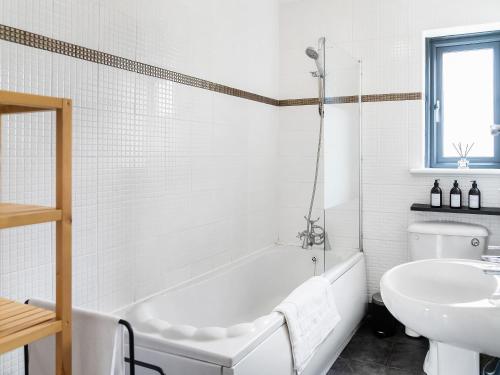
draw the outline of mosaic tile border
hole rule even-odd
[[[62,41],[8,26],[0,24],[0,40],[3,40],[51,52],[121,69],[186,85],[242,98],[267,104],[277,106],[280,102],[275,99],[205,80],[195,77],[121,57]]]
[[[361,98],[361,102],[376,102],[397,101],[418,100],[422,100],[422,94],[418,92],[412,93],[402,93],[380,94],[363,95],[360,97],[356,96],[350,96],[328,97],[324,100],[326,104],[337,104],[358,103]],[[301,99],[287,99],[279,101],[279,106],[293,106],[314,105],[318,104],[318,98],[303,98]]]
[[[317,105],[318,103],[318,98],[302,98],[300,99],[291,99],[279,100],[279,106],[296,106],[313,105]]]
[[[353,95],[355,96],[349,96],[329,97],[325,98],[325,103],[328,104],[344,104],[355,103],[359,103],[360,99],[360,96],[359,96]]]
[[[405,101],[418,100],[422,100],[422,93],[418,92],[413,92],[409,93],[398,93],[380,94],[362,95],[362,102],[375,102],[396,101]]]
[[[0,40],[6,41],[76,58],[129,71],[186,85],[224,94],[275,106],[291,106],[314,105],[318,103],[318,98],[307,98],[279,100],[231,87],[147,64],[66,42],[5,25],[0,24]],[[422,93],[393,93],[389,94],[362,95],[361,102],[399,101],[408,100],[421,100]],[[359,96],[340,96],[326,98],[326,104],[359,103]]]
[[[318,105],[318,98],[302,98],[300,99],[291,99],[279,100],[279,106],[293,106],[314,105]],[[325,98],[325,104],[336,104],[359,103],[359,96],[340,96],[338,97],[329,97]]]

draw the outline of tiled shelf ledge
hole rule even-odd
[[[411,211],[432,212],[464,214],[487,215],[491,215],[500,216],[500,207],[483,207],[479,210],[475,209],[470,209],[467,207],[463,207],[459,209],[443,205],[442,208],[432,207],[428,204],[422,204],[414,203],[411,207]]]
[[[409,170],[411,174],[420,175],[500,175],[500,169],[455,169],[433,168],[414,168]]]

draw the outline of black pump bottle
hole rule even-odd
[[[453,187],[450,192],[450,207],[453,208],[460,209],[462,205],[462,193],[457,180],[455,180],[453,186]]]
[[[434,183],[434,187],[431,190],[430,199],[431,197],[431,207],[435,207],[440,208],[442,207],[442,191],[440,187],[439,186],[439,181],[437,178]]]
[[[472,181],[472,187],[469,192],[469,196],[468,203],[470,209],[478,209],[478,211],[481,207],[481,193],[477,186],[477,182],[476,181]]]

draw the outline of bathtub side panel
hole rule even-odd
[[[163,369],[166,374],[185,375],[221,375],[222,370],[221,366],[166,353],[147,349],[140,347],[136,347],[136,360],[152,364]],[[136,366],[136,375],[152,375],[154,371],[142,367]],[[129,367],[127,364],[126,369],[126,375],[129,375]]]
[[[354,266],[335,281],[332,286],[339,312],[342,320],[321,346],[305,370],[304,375],[315,375],[326,374],[355,331],[365,314],[367,305],[366,290],[366,275],[364,259],[360,259]],[[250,353],[233,368],[223,368],[223,375],[293,375],[292,355],[286,326],[282,326],[266,340]]]
[[[289,375],[293,375],[293,368],[291,348],[287,328],[283,325],[235,366],[231,368],[223,367],[223,375]]]
[[[365,263],[364,258],[332,284],[334,294],[338,309],[342,319],[333,332],[320,347],[302,375],[315,375],[326,374],[338,357],[356,330],[366,313],[367,303],[367,290]]]

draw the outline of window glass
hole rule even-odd
[[[490,133],[490,127],[494,122],[494,50],[491,48],[442,53],[442,122],[443,126],[442,133],[442,143],[443,157],[458,157],[457,153],[452,143],[475,144],[468,157],[493,157],[495,152],[494,145],[494,139]]]

